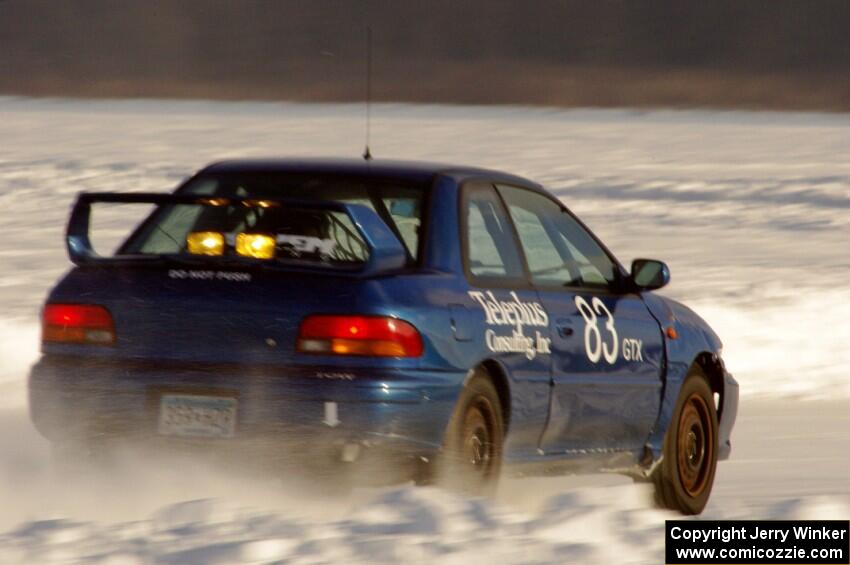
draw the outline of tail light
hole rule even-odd
[[[416,328],[408,322],[390,317],[315,315],[306,318],[302,321],[297,342],[297,350],[302,353],[388,357],[420,357],[423,352],[422,338]]]
[[[102,306],[92,305],[64,304],[46,304],[43,311],[42,342],[81,343],[103,345],[109,345],[115,343],[115,333],[112,317],[108,310]]]

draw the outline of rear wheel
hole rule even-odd
[[[702,371],[697,368],[692,370],[683,384],[669,428],[665,436],[663,451],[663,460],[653,477],[656,499],[659,506],[679,511],[684,514],[700,514],[708,501],[713,484],[717,461],[717,435],[718,421],[712,392]]]
[[[479,368],[466,384],[448,425],[444,441],[443,452],[438,465],[437,476],[439,485],[468,494],[490,494],[495,491],[501,469],[504,428],[503,414],[498,394],[488,374]]]

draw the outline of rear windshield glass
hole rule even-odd
[[[411,259],[416,261],[418,254],[424,187],[379,179],[364,179],[347,177],[285,174],[225,174],[198,176],[178,192],[218,198],[247,198],[259,201],[257,206],[233,205],[212,206],[185,204],[163,206],[153,214],[119,251],[120,254],[146,254],[163,255],[189,253],[188,241],[193,234],[222,233],[225,247],[224,254],[233,254],[237,235],[244,233],[261,233],[273,236],[276,242],[276,258],[353,264],[365,262],[368,258],[368,249],[359,232],[347,214],[335,211],[272,205],[261,199],[280,198],[307,201],[331,201],[364,205],[375,211],[390,227],[403,243]]]

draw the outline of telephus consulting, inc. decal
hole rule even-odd
[[[532,336],[525,335],[525,326],[548,328],[549,322],[548,314],[541,304],[537,302],[525,302],[520,300],[514,291],[509,292],[512,300],[506,301],[498,300],[491,291],[468,291],[469,296],[480,304],[485,314],[487,325],[498,327],[514,327],[510,335],[498,335],[493,327],[488,327],[485,331],[485,343],[491,351],[501,353],[524,353],[529,360],[534,359],[537,354],[550,354],[551,339],[535,329]]]

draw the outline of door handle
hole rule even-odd
[[[574,331],[573,327],[571,322],[558,320],[556,323],[556,330],[559,336],[563,338],[569,337],[573,335]]]

